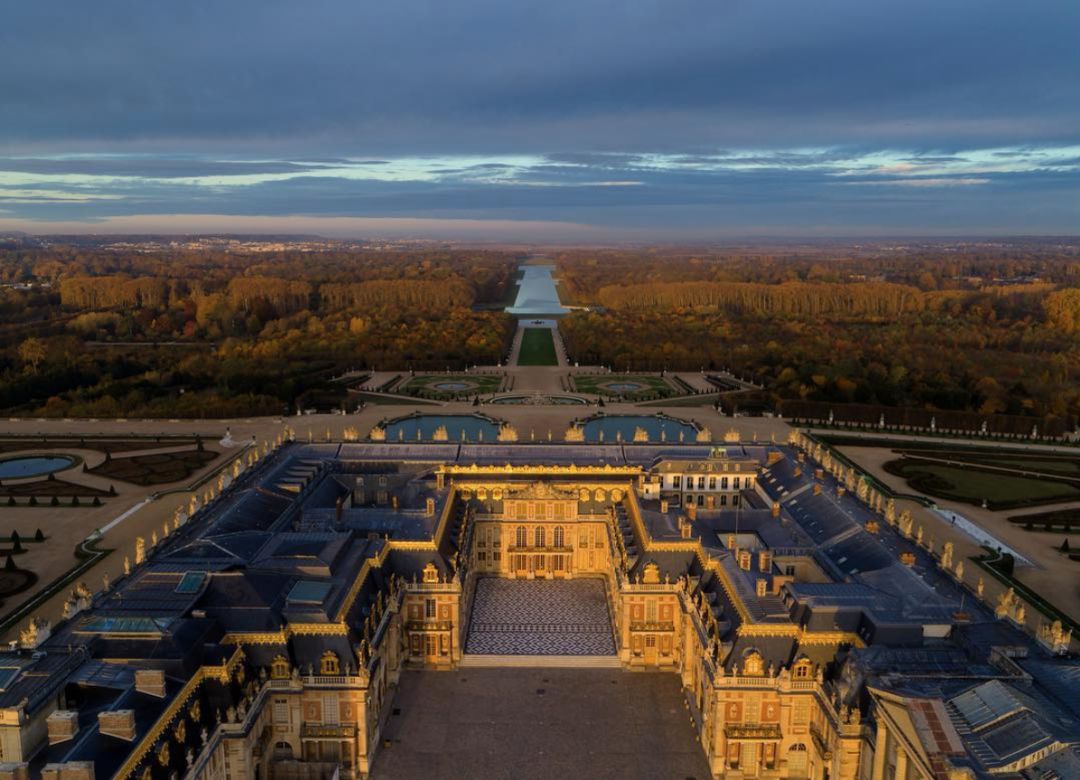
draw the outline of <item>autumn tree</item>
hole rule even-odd
[[[30,373],[36,374],[40,363],[45,360],[47,353],[47,348],[45,342],[35,337],[31,337],[23,341],[19,347],[18,351],[19,359],[29,366]]]

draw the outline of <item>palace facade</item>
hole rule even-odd
[[[35,620],[0,661],[0,779],[38,776],[55,780],[102,778],[357,778],[370,776],[403,669],[443,670],[563,654],[626,669],[677,675],[688,714],[714,777],[837,780],[903,778],[1054,777],[1040,772],[1079,767],[1076,662],[1048,650],[971,599],[962,620],[956,615],[966,593],[943,572],[904,564],[882,542],[882,511],[821,469],[804,443],[708,445],[424,444],[389,443],[302,445],[285,439],[222,478],[206,501],[179,508],[160,539],[137,543],[128,575],[93,592],[86,585],[73,594],[66,619],[55,627]],[[590,617],[553,614],[556,589]]]

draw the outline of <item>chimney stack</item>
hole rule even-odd
[[[136,735],[134,717],[134,711],[129,709],[100,712],[98,716],[99,731],[102,735],[116,737],[130,742],[134,740]]]
[[[46,721],[48,740],[49,745],[53,745],[73,739],[78,731],[78,713],[74,710],[56,710],[47,717]]]
[[[135,687],[138,692],[154,696],[158,698],[164,698],[166,694],[165,681],[165,675],[163,670],[153,669],[137,669],[135,672]]]

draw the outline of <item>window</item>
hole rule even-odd
[[[562,526],[556,526],[554,530],[554,546],[557,548],[563,548],[565,543],[564,534],[564,530]]]
[[[705,497],[703,494],[699,494],[696,499],[696,502],[698,506],[703,506]]]
[[[425,618],[430,619],[434,619],[436,616],[436,599],[430,598],[425,600]]]
[[[519,525],[516,530],[516,547],[527,547],[527,536],[525,527]]]
[[[290,675],[290,670],[288,661],[283,655],[278,655],[273,659],[271,667],[271,675],[272,679],[287,679]]]
[[[721,506],[726,506],[727,504],[727,496],[725,495],[721,495],[720,498],[720,502]]]
[[[740,498],[738,494],[736,494],[732,496],[732,505],[734,506],[738,506],[739,504],[739,500]]]
[[[273,718],[276,723],[285,724],[289,723],[289,711],[288,700],[285,698],[275,698],[273,709]]]
[[[728,484],[729,480],[727,476],[721,477],[721,490],[728,490]]]
[[[759,676],[764,674],[764,661],[761,655],[756,650],[752,650],[745,656],[744,663],[744,674],[748,676]]]
[[[545,546],[545,529],[541,526],[536,526],[534,533],[534,546],[539,547]]]
[[[681,488],[682,480],[681,475],[676,475],[672,477],[672,487],[677,489]]]
[[[715,490],[717,481],[715,476],[709,476],[709,490]]]
[[[793,676],[798,679],[804,679],[810,677],[811,667],[811,663],[809,659],[805,657],[801,657],[795,664],[793,670]]]
[[[795,777],[804,776],[807,771],[808,765],[808,753],[807,746],[802,743],[796,743],[788,749],[787,763],[789,775]]]
[[[701,490],[705,489],[705,484],[706,478],[703,476],[699,476],[697,482],[697,489]]]
[[[324,694],[323,701],[323,721],[325,724],[336,725],[340,723],[340,715],[338,698],[337,694],[332,693]]]
[[[338,675],[340,672],[340,663],[338,655],[332,651],[326,651],[322,656],[320,664],[320,673],[323,675]]]

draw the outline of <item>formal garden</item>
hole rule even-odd
[[[438,400],[453,400],[466,399],[479,395],[497,392],[503,386],[504,375],[500,373],[493,374],[469,373],[467,374],[420,374],[409,376],[393,388],[392,392],[422,398]]]
[[[638,374],[613,374],[608,373],[593,375],[575,375],[571,377],[572,389],[578,392],[589,393],[612,399],[622,399],[628,401],[643,401],[663,399],[684,395],[686,391],[678,387],[666,377],[658,375]]]
[[[218,457],[219,453],[211,450],[204,449],[201,445],[195,449],[161,453],[153,453],[115,458],[108,454],[102,463],[92,468],[85,468],[86,473],[139,485],[146,486],[176,482],[186,479]]]
[[[958,501],[997,510],[1039,505],[1080,499],[1080,479],[1071,480],[1054,476],[1036,476],[1024,469],[991,466],[951,459],[932,459],[909,456],[886,462],[883,467],[888,473],[903,478],[909,487],[917,492],[938,498]]]

